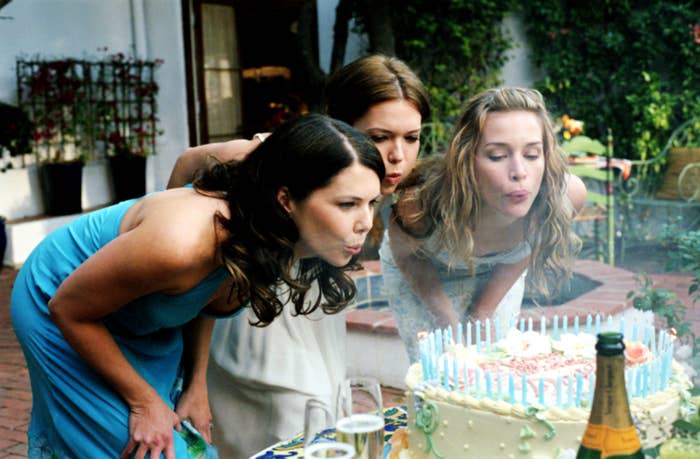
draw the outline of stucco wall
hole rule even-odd
[[[168,0],[71,0],[67,1],[45,0],[14,0],[0,11],[0,15],[11,18],[0,22],[0,101],[17,104],[16,75],[16,61],[17,57],[68,58],[89,58],[103,56],[97,49],[107,47],[109,53],[121,52],[131,57],[136,49],[138,58],[151,59],[159,58],[165,61],[158,71],[157,78],[161,89],[158,97],[160,125],[165,134],[158,139],[157,155],[149,158],[147,187],[149,191],[163,188],[176,157],[187,145],[188,139],[181,11],[179,2]],[[43,211],[34,167],[25,169],[14,169],[0,175],[0,214],[11,220],[40,215]],[[83,208],[90,208],[110,202],[113,198],[103,162],[89,163],[83,173]],[[135,25],[132,29],[132,16]]]

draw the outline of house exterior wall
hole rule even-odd
[[[16,59],[20,57],[33,58],[99,58],[104,55],[98,49],[107,47],[107,54],[120,53],[144,59],[162,59],[165,63],[156,71],[160,89],[158,96],[160,127],[165,133],[157,139],[157,154],[148,158],[147,175],[147,192],[164,189],[176,158],[189,144],[181,1],[171,0],[13,0],[0,11],[0,15],[10,19],[0,20],[0,101],[17,105]],[[21,265],[35,245],[53,229],[71,220],[75,216],[33,219],[43,213],[37,170],[34,166],[0,173],[0,215],[8,219],[8,247],[2,262],[13,267]],[[520,45],[511,52],[511,59],[503,70],[504,84],[529,86],[537,74],[528,61],[522,21],[515,17],[503,21]],[[110,203],[114,199],[109,179],[106,161],[89,162],[83,170],[82,209],[90,209]],[[319,48],[321,67],[328,73],[337,0],[318,0]],[[350,34],[344,62],[349,62],[360,56],[367,43],[365,38]]]
[[[137,49],[137,57],[144,59],[163,59],[164,63],[156,72],[160,88],[158,99],[160,127],[165,133],[157,140],[157,154],[148,159],[147,192],[164,188],[177,155],[187,147],[188,139],[182,25],[180,2],[169,0],[71,0],[67,1],[45,0],[14,0],[0,11],[0,15],[11,18],[0,22],[0,101],[17,105],[16,59],[20,57],[33,58],[99,58],[104,55],[97,49],[106,47],[108,55],[120,52],[132,57]],[[0,175],[0,213],[10,221],[39,215],[43,213],[36,168],[31,167],[24,169],[12,169]],[[83,175],[83,208],[87,209],[110,203],[113,199],[104,160],[86,164]]]

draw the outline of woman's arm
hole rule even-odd
[[[212,419],[208,398],[206,375],[208,363],[210,341],[215,319],[200,316],[189,323],[184,329],[184,349],[183,362],[185,369],[185,377],[183,393],[176,407],[176,412],[181,419],[189,419],[194,427],[202,434],[208,443],[212,442],[210,430]]]
[[[494,312],[502,299],[515,283],[525,270],[528,265],[530,257],[524,259],[513,264],[497,264],[492,271],[478,298],[471,304],[470,313],[472,320],[480,320],[483,322],[486,318],[492,319]]]
[[[213,143],[188,148],[177,159],[168,182],[167,188],[181,187],[193,180],[195,173],[199,170],[208,166],[212,160],[217,160],[221,162],[226,162],[232,160],[242,160],[260,144],[269,134],[256,134],[251,140],[241,139],[232,140],[227,142]]]
[[[176,228],[192,223],[192,216],[183,212],[178,220],[174,221],[161,214],[148,218],[100,249],[75,270],[61,285],[49,303],[50,313],[66,340],[87,363],[122,397],[129,407],[129,441],[121,455],[125,456],[135,450],[138,458],[148,451],[152,457],[159,457],[162,451],[168,459],[174,459],[172,428],[180,429],[179,418],[128,362],[101,319],[135,299],[154,292],[173,294],[187,290],[205,276],[208,267],[196,253],[199,247],[193,243],[188,245]],[[199,239],[188,234],[189,239]]]
[[[568,174],[567,179],[567,194],[574,208],[576,214],[580,212],[584,205],[586,200],[587,189],[581,178],[573,174]]]
[[[417,254],[420,243],[402,230],[398,224],[392,220],[389,225],[388,231],[390,244],[394,261],[409,285],[422,303],[435,317],[439,326],[443,328],[449,325],[456,326],[459,319],[450,301],[443,288],[436,270],[430,260]]]

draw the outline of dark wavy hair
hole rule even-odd
[[[265,326],[281,313],[285,302],[278,300],[276,287],[283,283],[289,287],[289,298],[294,306],[295,314],[308,314],[320,307],[326,313],[338,313],[354,298],[356,288],[345,267],[336,267],[318,257],[302,259],[295,273],[294,245],[300,236],[297,227],[277,199],[279,188],[286,187],[292,199],[302,202],[313,192],[328,185],[332,179],[349,166],[358,163],[373,170],[381,182],[385,173],[383,161],[377,149],[369,139],[346,123],[318,114],[310,114],[280,126],[244,160],[216,164],[198,175],[194,182],[195,189],[203,193],[218,192],[228,203],[231,216],[227,218],[220,214],[215,217],[230,235],[221,245],[223,262],[234,280],[231,295],[236,295],[240,302],[248,300],[258,320],[253,325]],[[305,303],[305,297],[314,279],[319,281],[319,295],[309,303]],[[354,258],[349,265],[357,263]]]

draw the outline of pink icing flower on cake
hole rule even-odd
[[[648,348],[640,341],[630,341],[624,340],[625,347],[625,351],[626,363],[634,365],[644,363],[648,361],[652,360],[653,356]]]

